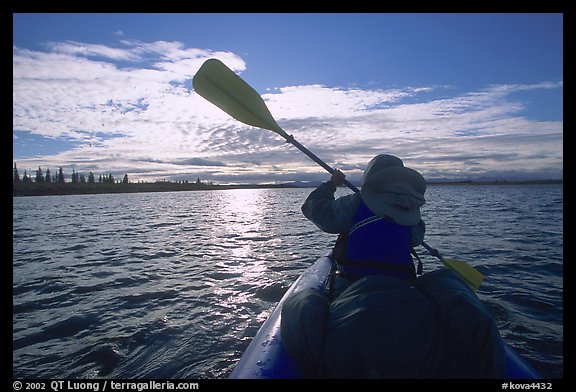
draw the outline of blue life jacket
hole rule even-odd
[[[361,200],[352,221],[352,226],[348,233],[341,234],[336,243],[333,253],[338,270],[342,276],[354,279],[368,275],[385,274],[401,278],[415,279],[416,275],[413,261],[411,255],[411,227],[397,224],[389,220],[376,216]]]

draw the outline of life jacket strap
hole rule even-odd
[[[423,274],[423,265],[421,260],[419,256],[414,248],[411,248],[411,253],[417,260],[417,268],[416,273],[419,277],[420,276]]]

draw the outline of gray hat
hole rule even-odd
[[[392,218],[397,224],[409,226],[417,224],[421,219],[420,208],[425,202],[424,195],[426,188],[426,183],[421,174],[412,169],[405,167],[401,159],[391,155],[382,154],[373,158],[368,164],[364,172],[363,184],[361,188],[361,196],[364,202],[373,213],[382,217],[386,216]]]

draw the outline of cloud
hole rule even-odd
[[[273,113],[279,113],[279,119],[285,118],[294,119],[317,117],[315,118],[354,116],[360,113],[372,112],[386,107],[404,98],[413,96],[421,92],[430,91],[430,87],[417,89],[409,88],[402,90],[398,89],[382,90],[371,90],[332,88],[320,85],[306,85],[285,87],[276,89],[277,93],[264,94],[263,98]]]
[[[58,53],[66,55],[89,57],[101,57],[113,60],[136,61],[142,59],[138,54],[131,51],[119,48],[113,48],[108,46],[97,44],[88,44],[72,41],[67,41],[65,42],[50,42],[46,44],[47,48],[54,53]]]
[[[18,167],[75,166],[77,171],[132,173],[147,178],[180,178],[197,173],[213,179],[271,180],[326,177],[321,168],[272,132],[242,125],[193,92],[191,78],[206,59],[217,57],[238,73],[247,69],[245,61],[234,53],[186,47],[183,43],[172,41],[140,42],[116,33],[121,40],[114,46],[67,41],[47,43],[43,52],[13,47],[13,130],[71,142],[74,147],[63,152],[21,160]],[[563,121],[539,121],[521,116],[526,108],[526,98],[516,99],[516,94],[536,94],[540,91],[564,88],[562,82],[544,81],[532,84],[499,84],[456,94],[450,86],[430,85],[388,89],[369,89],[333,87],[316,84],[279,87],[262,96],[273,115],[286,131],[331,165],[343,168],[351,178],[359,179],[366,162],[376,154],[386,152],[401,156],[406,163],[429,177],[479,176],[483,173],[555,173],[562,176]]]
[[[208,166],[212,167],[217,166],[215,167],[222,166],[226,166],[226,164],[227,163],[218,161],[200,158],[189,158],[191,159],[186,159],[177,161],[172,163],[179,165],[192,166]]]

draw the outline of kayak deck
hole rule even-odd
[[[231,379],[288,379],[301,378],[300,372],[297,365],[282,345],[280,334],[280,319],[283,305],[286,300],[298,292],[308,288],[322,289],[326,283],[327,278],[331,270],[332,262],[327,255],[319,258],[316,262],[303,272],[301,276],[294,282],[281,299],[271,314],[261,327],[230,375]],[[508,379],[537,379],[542,378],[540,374],[506,343],[505,346],[505,357]]]

